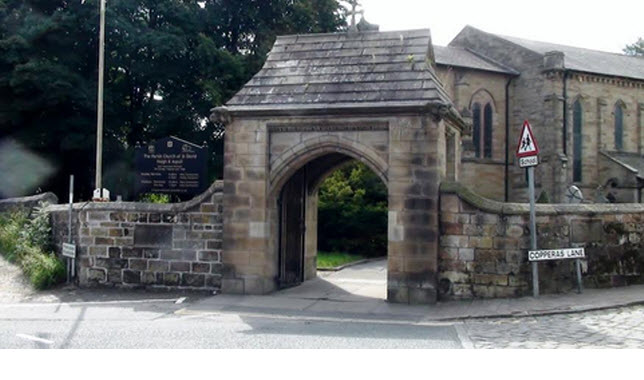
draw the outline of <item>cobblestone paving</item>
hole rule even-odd
[[[610,348],[617,348],[640,349],[644,348],[644,306],[637,306],[575,314],[566,314],[520,318],[478,320],[466,321],[463,327],[474,348]]]

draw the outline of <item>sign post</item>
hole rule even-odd
[[[581,261],[578,257],[575,261],[576,270],[577,278],[578,290],[578,294],[581,294],[583,291],[583,286],[581,270]]]
[[[535,194],[534,179],[534,168],[538,163],[538,157],[539,149],[536,140],[533,135],[531,127],[527,120],[524,122],[519,143],[516,154],[519,159],[520,167],[527,167],[527,171],[529,187],[530,209],[530,217],[531,247],[532,251],[537,251],[536,220]],[[532,273],[533,297],[539,297],[539,276],[537,262],[533,260],[532,265]]]
[[[531,166],[527,168],[529,186],[530,208],[530,221],[531,243],[531,249],[536,251],[537,247],[536,224],[535,190],[534,187],[534,168],[535,167]],[[532,272],[533,294],[534,298],[539,296],[539,279],[538,266],[536,262],[532,262]]]
[[[63,243],[63,256],[67,258],[67,282],[69,283],[75,276],[75,266],[76,248],[74,244],[72,244],[73,240],[72,235],[72,226],[73,204],[74,175],[70,175],[69,202],[68,225],[68,243]]]

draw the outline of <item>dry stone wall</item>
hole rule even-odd
[[[72,231],[73,239],[79,248],[77,264],[78,281],[81,286],[106,286],[219,290],[225,269],[221,261],[222,251],[222,198],[223,182],[217,181],[205,193],[188,202],[176,204],[114,203],[96,203],[74,204],[72,217],[73,225]],[[68,208],[65,204],[50,207],[55,245],[59,250],[68,237]]]
[[[530,246],[529,208],[527,204],[501,203],[483,198],[456,183],[442,183],[441,192],[439,271],[439,295],[441,299],[460,299],[516,297],[532,294],[531,283],[531,265],[526,257]],[[537,240],[539,249],[584,247],[587,257],[582,262],[584,287],[605,287],[644,283],[644,205],[636,204],[602,205],[559,205],[537,205]],[[539,263],[541,293],[564,292],[575,288],[574,260],[557,260]]]
[[[30,210],[42,203],[50,204],[54,204],[58,203],[58,199],[55,194],[49,192],[32,196],[16,198],[0,199],[0,212],[10,212],[17,209]]]

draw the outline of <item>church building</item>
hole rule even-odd
[[[458,110],[472,125],[471,135],[463,137],[461,149],[461,166],[456,179],[485,197],[500,201],[527,202],[527,183],[525,171],[518,166],[515,153],[523,120],[530,121],[541,151],[540,164],[536,170],[537,195],[544,202],[565,203],[567,190],[573,185],[581,190],[585,202],[641,202],[644,180],[644,58],[597,51],[492,34],[467,25],[446,47],[434,46],[436,73]]]

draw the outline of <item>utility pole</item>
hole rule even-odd
[[[99,58],[98,81],[98,92],[97,115],[97,129],[96,152],[96,173],[95,182],[96,188],[99,192],[99,198],[103,200],[102,167],[103,126],[104,113],[103,111],[104,89],[105,51],[105,24],[106,0],[100,0],[100,22],[99,45]]]

